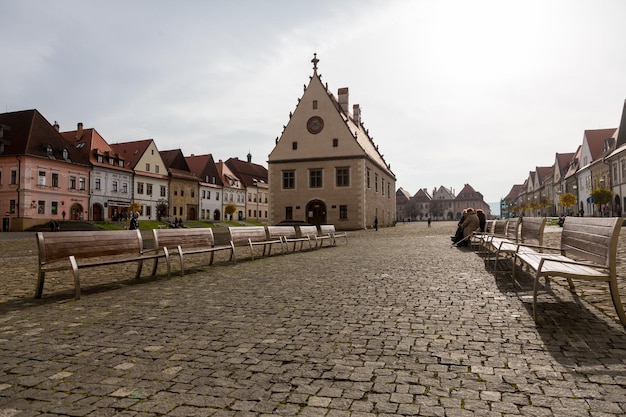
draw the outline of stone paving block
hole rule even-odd
[[[106,268],[85,272],[86,286],[80,301],[72,299],[72,283],[67,274],[49,278],[42,300],[31,300],[34,272],[16,269],[7,285],[13,290],[0,293],[0,409],[45,415],[57,404],[73,414],[146,416],[169,415],[270,416],[315,415],[361,417],[411,415],[438,416],[557,416],[584,411],[584,404],[597,415],[625,415],[626,341],[624,329],[616,325],[609,299],[600,285],[577,285],[585,300],[576,300],[557,279],[551,286],[553,293],[542,297],[543,320],[536,324],[530,315],[527,278],[521,277],[520,288],[513,287],[506,273],[494,278],[478,254],[449,247],[448,233],[454,222],[435,224],[428,230],[419,223],[374,231],[354,231],[349,245],[241,262],[193,267],[185,277],[160,275],[134,282],[131,268]],[[32,253],[27,264],[36,269]],[[0,249],[0,264],[8,261]]]

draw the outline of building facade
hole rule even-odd
[[[317,70],[318,59],[314,55],[313,64],[313,75],[282,133],[268,159],[270,205],[269,214],[271,224],[282,222],[304,222],[316,225],[328,223],[334,224],[337,230],[353,230],[371,227],[376,217],[381,227],[394,225],[396,216],[395,176],[362,123],[359,104],[354,104],[350,113],[348,88],[339,89],[337,99],[323,84]]]
[[[90,168],[87,155],[79,151],[73,143],[67,141],[36,109],[0,114],[0,212],[2,216],[2,231],[19,231],[52,220],[62,221],[87,219],[88,215],[90,190],[89,186]]]

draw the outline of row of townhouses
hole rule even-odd
[[[501,215],[510,217],[523,215],[540,216],[557,216],[564,215],[587,216],[621,216],[626,199],[626,128],[610,128],[606,129],[584,130],[582,142],[574,152],[556,153],[552,166],[537,166],[522,183],[513,185],[506,197],[501,200]],[[604,204],[599,204],[595,197],[599,192],[606,191],[605,195],[610,195],[610,201]],[[619,126],[626,126],[626,101],[625,101]]]
[[[67,221],[72,220],[117,221],[129,219],[131,202],[140,206],[140,219],[174,218],[185,220],[215,220],[253,218],[260,221],[267,221],[269,193],[266,168],[251,162],[251,155],[246,162],[236,158],[215,162],[211,154],[184,156],[180,149],[159,151],[153,139],[110,144],[93,128],[84,129],[80,122],[75,130],[61,132],[57,123],[51,125],[36,109],[0,114],[0,210],[3,214],[2,231],[22,230],[53,220]],[[227,205],[235,206],[234,213],[227,213]]]
[[[356,104],[350,109],[348,88],[340,88],[336,98],[322,82],[317,65],[319,61],[314,54],[313,71],[296,106],[268,158],[268,169],[252,162],[249,154],[246,162],[237,158],[214,162],[211,154],[185,156],[180,149],[160,151],[153,139],[110,144],[93,128],[85,129],[80,122],[75,130],[62,132],[56,122],[52,126],[36,109],[0,114],[0,213],[3,231],[22,230],[54,220],[79,220],[114,221],[129,218],[131,204],[141,206],[140,219],[176,218],[186,220],[255,220],[271,224],[282,222],[316,224],[331,223],[341,230],[360,229],[370,227],[376,217],[381,227],[395,224],[396,200],[393,196],[396,178],[361,120],[360,106]]]
[[[487,217],[491,216],[490,206],[485,202],[482,194],[474,189],[471,185],[465,184],[462,190],[456,195],[454,189],[441,186],[438,188],[434,188],[431,196],[425,188],[419,190],[412,196],[405,190],[400,187],[396,193],[396,209],[398,221],[407,221],[424,220],[429,218],[435,220],[460,220],[463,211],[467,208],[482,209]]]

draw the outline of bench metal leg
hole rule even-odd
[[[40,270],[38,274],[38,278],[36,283],[35,292],[34,298],[41,298],[43,290],[45,278],[45,272]]]
[[[619,318],[622,325],[626,327],[626,315],[624,312],[623,306],[620,298],[619,291],[615,277],[609,278],[609,286],[612,299],[616,312]]]
[[[76,260],[74,256],[70,256],[69,259],[72,269],[74,277],[75,289],[75,298],[76,300],[80,299],[81,294],[80,283],[80,279],[78,267]]]

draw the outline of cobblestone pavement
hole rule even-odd
[[[449,246],[454,223],[434,223],[430,230],[425,223],[412,223],[386,229],[351,232],[349,244],[320,250],[231,263],[221,259],[211,267],[201,267],[199,256],[183,278],[175,274],[168,280],[161,266],[157,277],[132,281],[132,265],[84,270],[82,300],[74,300],[70,273],[52,274],[46,282],[43,300],[32,300],[36,267],[35,238],[17,239],[0,236],[0,266],[2,285],[0,297],[0,416],[304,416],[355,417],[412,415],[461,417],[470,416],[622,416],[626,414],[626,332],[616,321],[606,290],[600,285],[580,282],[583,298],[574,297],[558,282],[541,295],[539,323],[533,322],[530,277],[520,274],[517,287],[506,273],[494,278],[478,254]],[[547,239],[558,239],[559,228],[550,228]]]

